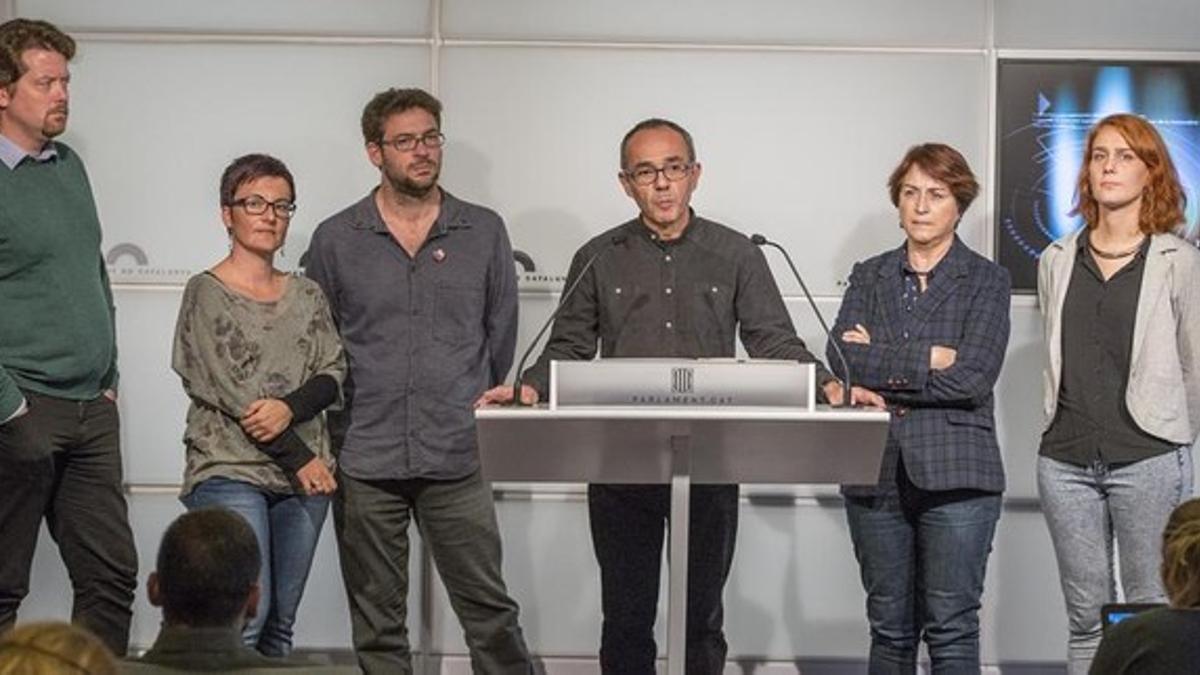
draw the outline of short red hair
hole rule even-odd
[[[1106,127],[1116,130],[1129,145],[1133,152],[1146,164],[1149,175],[1143,191],[1139,214],[1139,227],[1147,235],[1174,231],[1185,219],[1186,196],[1165,143],[1153,125],[1140,116],[1122,113],[1108,116],[1098,122],[1089,132],[1076,188],[1076,199],[1070,215],[1082,215],[1089,229],[1095,228],[1099,221],[1099,205],[1091,191],[1089,166],[1095,140],[1099,132]]]

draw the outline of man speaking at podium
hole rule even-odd
[[[762,252],[744,235],[693,213],[688,205],[702,173],[690,134],[675,122],[654,118],[637,123],[622,139],[619,183],[640,210],[640,216],[593,238],[574,255],[565,287],[585,273],[575,293],[566,299],[539,360],[523,374],[522,400],[530,405],[546,395],[551,360],[592,360],[600,347],[602,357],[734,357],[738,335],[749,356],[817,363],[817,378],[828,401],[842,401],[842,386],[798,338]],[[588,494],[592,538],[601,573],[603,619],[600,658],[604,673],[653,673],[657,650],[653,637],[664,532],[670,508],[670,486],[590,484]],[[732,564],[738,517],[738,485],[693,485],[691,495],[688,579],[686,672],[693,674],[722,673],[728,648],[723,633],[723,589]],[[480,403],[511,401],[512,387],[496,387],[485,394]],[[883,405],[877,395],[854,387],[854,402]]]

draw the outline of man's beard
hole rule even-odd
[[[41,130],[44,137],[48,139],[56,137],[60,135],[66,130],[68,117],[67,111],[63,110],[61,111],[52,111],[46,115],[43,121],[43,125]],[[56,117],[61,114],[61,123],[56,121],[52,122],[51,117],[52,115]]]
[[[440,175],[440,168],[435,170],[428,180],[428,184],[420,183],[416,182],[404,175],[398,175],[385,170],[384,174],[391,187],[396,193],[415,198],[423,198],[429,194],[437,185],[438,179]]]

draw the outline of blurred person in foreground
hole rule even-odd
[[[1130,618],[1110,627],[1103,637],[1091,667],[1091,675],[1170,675],[1200,671],[1200,499],[1191,499],[1177,507],[1170,516],[1162,537],[1162,555],[1161,576],[1170,607],[1149,611]]]

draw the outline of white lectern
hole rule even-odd
[[[683,675],[685,666],[687,563],[690,483],[874,483],[877,479],[888,428],[888,413],[880,411],[834,409],[812,405],[809,397],[810,404],[802,407],[662,405],[562,405],[561,400],[539,407],[485,408],[476,412],[482,471],[489,481],[541,482],[671,483],[667,653],[668,674]],[[667,390],[658,401],[737,400],[737,395],[703,390],[705,361],[639,360],[638,400],[647,400],[643,385],[649,379],[662,379]],[[796,389],[812,391],[811,368],[785,362],[773,362],[776,366],[803,368],[807,383],[798,378]],[[682,396],[670,390],[682,380],[698,391]],[[751,376],[760,363],[747,364],[741,383],[764,380]],[[597,369],[604,368],[605,360],[586,363]],[[680,368],[692,371],[689,377],[680,377]]]

